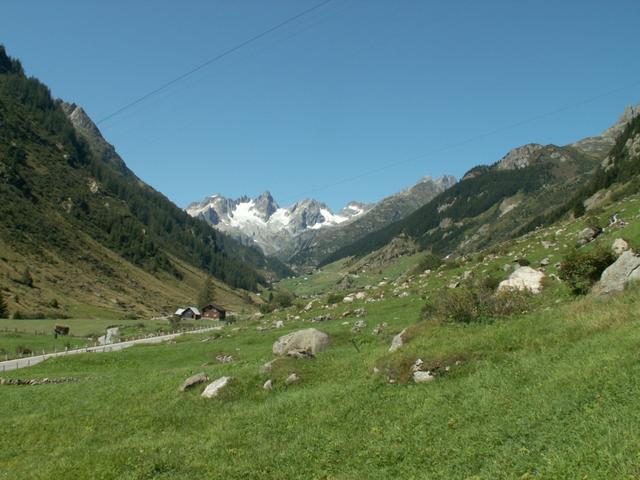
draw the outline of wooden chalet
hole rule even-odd
[[[202,316],[205,318],[223,320],[226,318],[226,309],[219,305],[211,303],[207,305],[202,308]]]

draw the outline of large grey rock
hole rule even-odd
[[[330,339],[329,335],[314,328],[300,330],[281,337],[273,344],[272,350],[274,354],[283,356],[288,354],[289,351],[307,351],[314,355],[328,347],[330,343]]]
[[[224,375],[208,385],[203,392],[201,396],[205,398],[212,398],[217,397],[221,390],[228,385],[232,378]]]
[[[413,372],[413,379],[415,383],[422,383],[431,381],[435,379],[435,377],[431,372],[427,371],[419,371],[419,370]]]
[[[615,262],[605,269],[601,276],[600,281],[593,287],[593,293],[597,295],[606,295],[623,291],[627,284],[640,279],[640,258],[635,255],[632,251],[625,251]]]
[[[526,266],[522,266],[517,269],[510,275],[508,279],[501,282],[498,287],[498,290],[514,289],[523,291],[524,290],[528,290],[533,293],[536,294],[540,292],[542,287],[542,281],[545,276],[545,274],[530,267]]]
[[[406,328],[405,328],[398,334],[393,338],[389,351],[390,352],[392,353],[396,351],[404,345],[404,336],[406,332]]]
[[[601,230],[596,228],[591,227],[587,227],[577,233],[576,238],[578,245],[583,245],[588,243],[594,240],[601,232]]]
[[[202,372],[188,378],[184,381],[180,387],[180,391],[183,392],[198,384],[208,381],[209,379],[208,375]]]

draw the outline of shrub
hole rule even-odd
[[[273,299],[271,303],[275,305],[276,308],[287,308],[293,306],[294,297],[292,293],[288,291],[278,291],[273,295]]]
[[[344,297],[345,296],[338,293],[330,293],[327,299],[327,304],[331,305],[332,304],[336,304],[340,302]]]
[[[562,262],[558,273],[560,278],[569,284],[574,294],[578,295],[587,293],[595,282],[598,281],[603,271],[616,260],[613,253],[601,246],[599,246],[589,251],[573,250],[567,255]]]
[[[443,262],[441,258],[431,253],[426,253],[420,260],[418,264],[414,270],[417,273],[421,273],[427,270],[436,270]]]
[[[515,261],[521,266],[530,266],[531,262],[528,259],[524,258],[519,258]]]
[[[477,321],[489,320],[496,317],[503,317],[526,312],[530,305],[532,295],[529,291],[511,290],[494,291],[481,284],[466,284],[456,289],[444,289],[433,299],[427,301],[422,310],[423,318],[431,318],[439,321],[461,323],[469,323]]]

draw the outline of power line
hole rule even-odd
[[[465,139],[415,156],[398,161],[386,164],[359,174],[341,179],[326,185],[302,192],[295,196],[287,197],[295,201],[304,196],[326,190],[330,188],[354,181],[362,178],[388,169],[419,160],[471,143],[475,141],[507,131],[563,112],[593,102],[597,100],[631,88],[640,85],[640,80],[621,87],[616,88],[553,110],[524,119]]]
[[[262,38],[302,17],[303,17],[333,1],[334,0],[325,0],[297,14],[292,16],[252,37],[228,49],[214,57],[171,80],[125,105],[108,115],[98,120],[95,124],[100,124],[116,116],[156,94],[190,76],[208,66],[224,58],[248,45],[253,43]]]

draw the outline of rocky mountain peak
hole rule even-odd
[[[69,119],[76,128],[92,136],[103,138],[99,130],[95,124],[87,114],[83,108],[74,103],[61,102],[61,107]]]
[[[273,198],[269,191],[265,191],[253,201],[253,208],[261,219],[266,222],[279,209],[278,205]]]
[[[526,167],[530,165],[533,157],[545,147],[539,144],[528,144],[523,146],[515,148],[508,152],[497,164],[497,170],[512,170]]]

